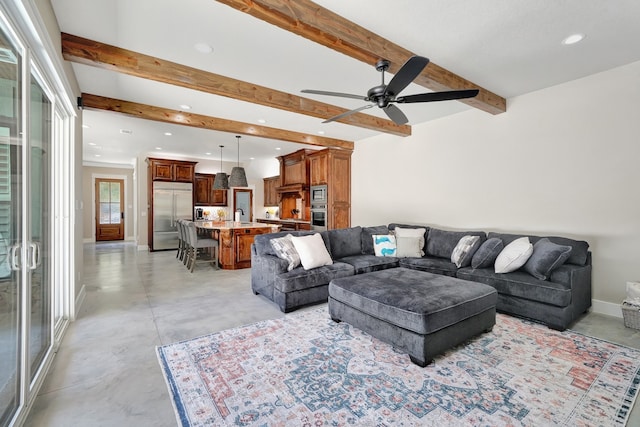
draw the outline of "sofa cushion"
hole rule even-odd
[[[372,235],[384,235],[389,234],[389,228],[385,225],[380,226],[362,227],[361,236],[361,246],[363,254],[374,255],[374,249]]]
[[[471,264],[472,268],[485,268],[493,266],[497,257],[504,247],[502,240],[494,237],[495,238],[490,238],[483,242],[473,256]]]
[[[470,265],[473,256],[475,252],[481,244],[479,236],[466,235],[460,239],[458,243],[454,248],[451,255],[451,260],[458,268],[463,267]]]
[[[559,245],[552,242],[547,238],[542,238],[533,245],[533,252],[531,256],[523,266],[523,270],[540,280],[546,280],[554,269],[563,264],[568,258],[572,250],[571,246]]]
[[[512,242],[505,246],[496,259],[494,267],[495,273],[509,273],[518,269],[524,265],[531,255],[533,251],[533,246],[527,237],[522,237],[512,241]]]
[[[278,256],[270,242],[271,239],[283,237],[290,233],[293,236],[303,236],[318,233],[313,231],[281,231],[283,232],[270,233],[266,234],[256,235],[253,243],[255,247],[257,255],[267,255]],[[327,232],[324,231],[319,234],[321,234],[325,243],[325,246],[329,249]]]
[[[337,259],[353,255],[358,255],[362,253],[361,238],[362,228],[359,226],[349,228],[328,230],[331,256],[335,259]]]
[[[271,239],[270,242],[273,247],[273,249],[278,257],[288,262],[287,270],[290,271],[301,264],[300,257],[293,244],[291,234],[284,235],[286,236]]]
[[[336,262],[331,265],[319,267],[311,270],[305,270],[301,267],[297,267],[291,271],[281,273],[276,276],[274,286],[275,289],[283,293],[306,290],[314,287],[326,285],[334,278],[345,277],[354,275],[354,267],[345,263]]]
[[[396,239],[396,243],[397,247],[396,256],[401,257],[420,257],[424,255],[424,251],[423,250],[425,242],[424,237],[426,230],[425,228],[409,228],[395,227],[394,232]]]
[[[374,255],[378,257],[395,257],[397,252],[396,237],[391,234],[384,234],[380,235],[372,235],[373,244],[374,250]]]
[[[461,238],[467,235],[479,236],[481,241],[480,244],[486,239],[486,234],[481,231],[454,231],[442,230],[434,228],[430,228],[427,237],[426,246],[425,251],[427,255],[450,259],[454,248],[457,245]]]
[[[589,244],[585,241],[576,240],[564,237],[552,236],[546,236],[552,242],[561,245],[571,246],[572,250],[570,255],[566,262],[571,264],[580,265],[587,265],[589,258],[588,254]],[[530,242],[534,244],[542,237],[538,236],[524,235],[490,232],[489,232],[487,237],[496,237],[501,239],[505,245],[520,237],[529,237]]]
[[[398,267],[398,258],[394,257],[380,257],[372,255],[363,255],[350,256],[338,259],[337,262],[346,263],[352,265],[355,270],[355,274],[359,274],[382,270],[384,269]]]
[[[570,284],[539,280],[524,271],[517,271],[507,274],[495,273],[491,268],[479,269],[472,269],[471,266],[457,270],[457,277],[463,279],[487,284],[494,287],[499,294],[521,298],[561,307],[565,307],[571,304],[572,297]]]
[[[319,233],[315,233],[311,235],[305,236],[292,237],[293,244],[300,257],[301,264],[305,270],[308,270],[322,266],[331,265],[333,261]]]
[[[457,268],[450,260],[442,258],[425,256],[420,258],[401,258],[398,264],[402,267],[423,271],[455,277]]]

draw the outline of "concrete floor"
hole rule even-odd
[[[53,426],[177,426],[170,398],[155,353],[155,347],[262,320],[284,316],[276,307],[261,296],[254,296],[250,289],[250,270],[216,271],[206,264],[197,265],[192,275],[175,258],[175,251],[150,253],[136,250],[135,245],[126,243],[85,244],[84,279],[87,293],[78,318],[69,328],[49,373],[25,425],[34,427]],[[621,319],[590,313],[571,328],[582,333],[640,349],[640,331],[625,328]],[[640,410],[635,409],[631,415],[628,426],[640,426]]]

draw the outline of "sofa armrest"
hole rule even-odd
[[[273,289],[275,284],[276,276],[287,271],[288,262],[273,255],[263,254],[265,255],[258,255],[255,245],[251,245],[251,283],[252,289],[255,294],[262,294],[273,301]]]
[[[571,264],[564,264],[553,271],[550,276],[549,280],[553,282],[566,284],[570,286],[572,298],[571,302],[575,319],[581,314],[591,307],[592,291],[592,281],[591,277],[592,269],[591,265],[580,266]]]

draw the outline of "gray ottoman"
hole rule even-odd
[[[332,319],[337,322],[344,321],[409,354],[412,362],[423,367],[432,361],[435,356],[481,333],[490,331],[495,323],[497,292],[490,286],[483,284],[406,268],[394,268],[385,270],[330,280],[328,310]]]

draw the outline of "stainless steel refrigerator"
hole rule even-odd
[[[166,182],[153,181],[153,245],[152,250],[177,249],[178,245],[177,219],[183,219],[192,220],[193,208],[192,183]]]

